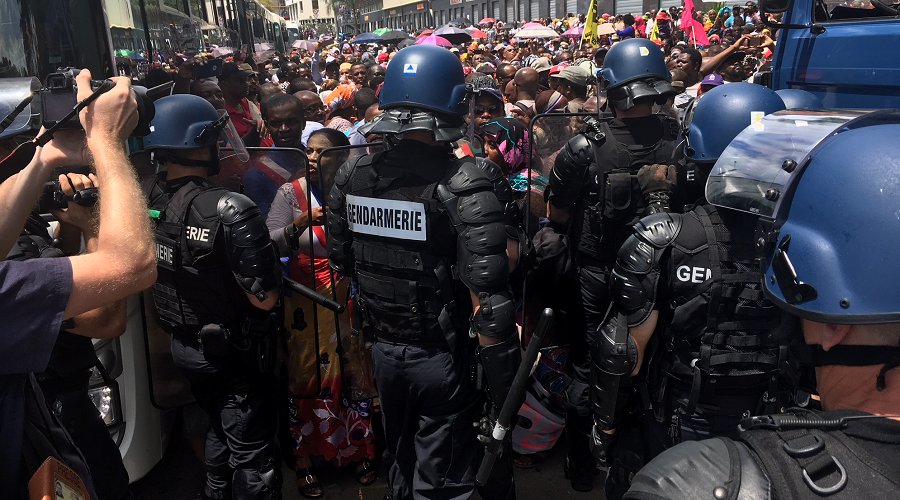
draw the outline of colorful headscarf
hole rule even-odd
[[[357,89],[355,85],[340,85],[324,99],[324,104],[328,107],[330,111],[334,111],[351,107],[354,103],[354,99]]]
[[[482,133],[492,136],[508,167],[509,173],[514,173],[526,167],[528,154],[529,142],[528,132],[523,124],[516,119],[508,117],[502,117],[488,123],[484,126]]]

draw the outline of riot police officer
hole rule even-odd
[[[454,158],[448,144],[463,137],[466,90],[462,68],[457,58],[442,48],[422,45],[401,49],[388,68],[379,101],[384,112],[361,132],[400,138],[388,151],[351,160],[339,170],[328,204],[329,258],[334,270],[354,280],[365,326],[374,332],[373,367],[382,407],[387,443],[386,459],[390,496],[397,500],[413,498],[447,499],[468,498],[474,490],[475,462],[480,447],[473,429],[482,396],[470,379],[469,337],[476,338],[489,394],[496,408],[502,407],[521,357],[514,319],[514,305],[508,282],[507,234],[504,227],[504,204],[498,200],[498,191],[509,199],[510,189],[496,165]],[[510,472],[501,480],[488,482],[498,490],[482,494],[492,498],[515,498]]]
[[[173,360],[191,382],[191,389],[200,407],[209,415],[211,426],[206,443],[207,488],[211,498],[280,499],[280,473],[274,452],[275,408],[271,371],[273,336],[281,320],[271,311],[278,301],[281,273],[276,252],[258,208],[247,197],[213,186],[207,178],[218,171],[218,138],[228,123],[227,115],[220,115],[208,101],[194,95],[175,95],[158,100],[151,133],[144,141],[164,170],[144,184],[156,225],[158,278],[152,290],[161,321],[172,335]]]
[[[757,138],[771,151],[757,147],[758,156],[731,155],[726,172],[714,168],[707,191],[713,203],[763,215],[757,243],[764,263],[760,286],[768,299],[784,311],[801,317],[805,359],[815,367],[817,385],[824,413],[796,408],[780,414],[748,418],[741,422],[740,440],[720,439],[683,443],[658,456],[638,474],[625,498],[719,499],[724,498],[769,498],[816,499],[896,498],[900,489],[900,470],[896,462],[900,424],[894,416],[900,413],[900,361],[900,307],[895,290],[900,274],[896,265],[900,202],[888,187],[895,185],[898,168],[900,117],[894,109],[847,121],[836,112],[823,117],[832,122],[814,141],[784,158],[795,138],[777,134]],[[768,118],[761,122],[767,131],[779,125]],[[803,126],[807,132],[816,125],[816,120]],[[785,128],[796,128],[793,117]],[[727,185],[726,190],[711,189]]]
[[[675,186],[675,169],[672,165],[678,130],[677,121],[653,113],[653,104],[661,104],[677,92],[670,84],[671,78],[660,49],[647,39],[629,39],[613,45],[603,62],[601,90],[605,90],[616,117],[610,121],[586,120],[583,132],[569,141],[557,158],[549,177],[549,217],[553,230],[568,233],[576,250],[582,304],[572,304],[572,316],[585,318],[570,341],[570,374],[572,379],[566,390],[568,405],[566,419],[568,441],[567,473],[571,475],[573,490],[590,492],[596,470],[595,461],[589,449],[591,421],[588,405],[589,349],[608,306],[607,276],[614,262],[616,250],[630,233],[629,227],[644,214],[666,209]],[[653,169],[645,169],[639,179],[637,174],[643,168],[652,165]]]
[[[601,328],[602,341],[592,345],[592,398],[595,423],[593,434],[595,453],[611,462],[606,484],[607,498],[622,498],[632,475],[653,457],[679,441],[703,439],[712,435],[733,435],[741,417],[775,411],[785,384],[781,378],[790,372],[789,341],[795,322],[765,299],[761,290],[754,234],[758,218],[751,214],[714,207],[702,199],[684,214],[660,213],[646,217],[634,226],[635,233],[622,245],[610,279],[610,291],[615,305]],[[687,112],[684,153],[702,181],[730,141],[751,123],[753,113],[766,114],[785,109],[782,100],[772,90],[755,84],[737,83],[705,93]],[[639,409],[629,412],[629,400],[635,387],[643,400],[634,402]]]

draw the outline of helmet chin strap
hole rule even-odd
[[[220,167],[220,163],[214,147],[212,147],[212,160],[206,160],[188,159],[176,154],[174,151],[170,150],[166,152],[166,161],[168,162],[190,167],[203,167],[208,169],[210,175],[214,175],[218,173]]]
[[[826,352],[821,345],[814,344],[807,346],[810,348],[811,364],[816,367],[829,366],[872,366],[884,364],[877,377],[876,386],[878,391],[884,390],[886,386],[885,376],[887,371],[900,367],[900,346],[872,345],[835,345]]]

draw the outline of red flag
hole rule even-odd
[[[710,45],[707,35],[702,24],[694,18],[695,10],[693,0],[684,0],[684,10],[681,22],[681,30],[688,34],[690,38],[690,43],[697,45],[701,45],[706,46]]]

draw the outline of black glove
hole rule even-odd
[[[642,167],[637,174],[637,178],[647,205],[650,206],[656,205],[651,213],[669,210],[669,200],[677,184],[677,177],[676,168],[672,165],[653,164]]]
[[[598,460],[599,465],[606,467],[609,467],[608,458],[608,453],[615,436],[615,434],[610,434],[600,429],[595,424],[592,429],[592,433],[590,445],[593,456]]]

